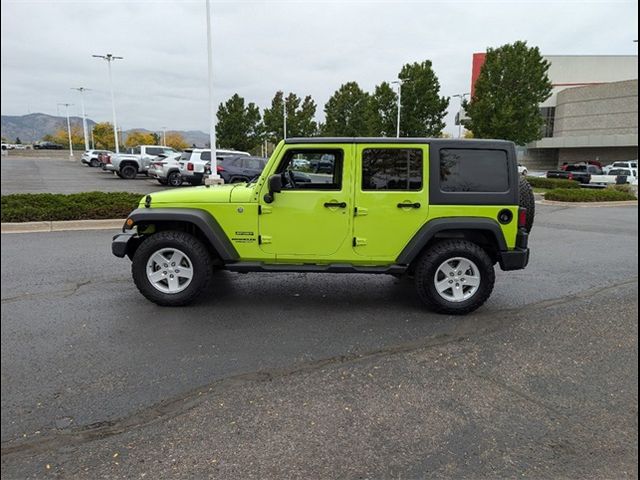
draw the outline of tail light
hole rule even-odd
[[[521,227],[526,227],[527,219],[527,209],[525,208],[520,208],[518,212],[518,226]]]
[[[111,157],[110,155],[106,155],[105,157],[106,161],[107,164],[111,164]]]
[[[216,169],[218,173],[226,171],[225,170],[222,166],[218,165],[217,164]]]
[[[187,169],[188,171],[192,171],[194,170],[194,166],[193,163],[189,162],[188,164],[187,162]]]

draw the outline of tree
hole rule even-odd
[[[440,87],[439,81],[433,69],[431,61],[427,60],[421,63],[405,64],[400,71],[399,77],[403,82],[401,92],[401,136],[424,137],[437,137],[445,127],[444,119],[449,103],[449,97],[439,97]]]
[[[125,142],[125,147],[134,147],[140,145],[155,145],[156,143],[155,139],[153,134],[149,132],[135,131],[128,133]]]
[[[294,93],[289,93],[285,100],[286,101],[287,121],[287,137],[307,137],[315,135],[317,131],[317,123],[315,122],[316,106],[315,102],[309,94],[302,100]],[[284,138],[283,131],[284,124],[283,111],[283,92],[278,90],[273,97],[270,108],[264,109],[263,116],[264,131],[267,139],[271,142],[276,143]]]
[[[19,137],[16,137],[15,144],[19,145],[22,144],[22,143]]]
[[[325,122],[322,133],[327,136],[366,136],[368,132],[369,94],[363,91],[356,82],[348,82],[340,87],[327,102],[324,107],[325,115]]]
[[[389,83],[385,82],[375,87],[375,92],[370,96],[368,119],[367,117],[368,127],[368,135],[375,137],[388,137],[395,136],[396,132],[397,118],[397,95],[394,91]]]
[[[182,150],[188,147],[190,145],[186,141],[182,135],[176,132],[166,132],[166,138],[165,145],[173,148],[177,150]]]
[[[77,148],[84,148],[84,137],[82,129],[79,126],[75,125],[71,127],[71,141],[73,146]],[[50,141],[69,147],[69,134],[67,128],[56,130]]]
[[[108,122],[102,122],[94,125],[93,130],[93,135],[94,139],[95,147],[101,149],[108,149],[115,150],[115,142],[114,138],[113,125]]]
[[[245,99],[236,93],[228,100],[224,104],[222,103],[218,106],[216,131],[217,141],[222,147],[246,151],[251,150],[260,144],[261,140],[261,117],[259,109],[255,104],[251,102],[245,105]]]
[[[518,41],[512,44],[507,44],[495,49],[488,49],[485,60],[475,85],[474,95],[470,102],[464,102],[464,107],[469,118],[465,123],[466,127],[471,130],[476,138],[497,138],[511,140],[520,146],[541,138],[544,121],[539,112],[539,105],[551,96],[552,86],[548,76],[549,62],[543,59],[537,47],[528,47],[526,42]]]

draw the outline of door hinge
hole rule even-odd
[[[356,207],[354,209],[354,216],[364,216],[368,215],[368,208]]]
[[[367,245],[367,238],[353,237],[353,247],[363,246]]]

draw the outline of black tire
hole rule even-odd
[[[444,240],[430,247],[418,260],[415,271],[415,283],[418,295],[422,301],[430,310],[440,313],[455,315],[463,315],[474,311],[484,304],[492,293],[495,281],[495,274],[492,260],[483,248],[473,243],[465,240]],[[480,280],[476,290],[468,299],[457,302],[447,300],[436,290],[436,275],[441,265],[448,259],[461,258],[472,261],[478,271]],[[455,282],[460,277],[456,277],[451,279]],[[465,285],[461,286],[464,292]],[[450,288],[455,288],[455,284]]]
[[[89,166],[95,168],[100,166],[100,162],[96,159],[91,159],[89,163]]]
[[[202,183],[202,178],[198,177],[194,177],[191,179],[187,181],[193,186],[200,186]]]
[[[524,178],[520,178],[519,185],[519,206],[526,209],[526,223],[525,228],[527,232],[531,232],[534,221],[535,213],[535,198],[533,190],[528,181]]]
[[[183,181],[182,177],[178,171],[173,171],[171,172],[170,172],[167,178],[167,184],[170,186],[174,187],[178,187],[182,185]]]
[[[161,306],[180,306],[189,304],[193,301],[203,292],[208,290],[214,270],[212,255],[203,243],[192,235],[179,231],[161,231],[146,238],[140,245],[133,256],[132,273],[135,284],[141,293],[149,300]],[[193,271],[193,276],[190,284],[183,290],[177,293],[166,293],[159,290],[148,280],[146,269],[150,257],[165,248],[172,248],[178,250],[186,255],[190,261]]]
[[[120,177],[128,180],[135,179],[137,175],[137,167],[133,165],[129,164],[125,165],[120,168]]]

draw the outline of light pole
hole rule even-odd
[[[283,90],[283,137],[286,141],[287,135],[287,118],[286,101],[285,94]]]
[[[216,112],[214,100],[213,79],[213,45],[212,22],[212,9],[210,0],[206,0],[206,16],[207,38],[208,70],[208,86],[209,96],[210,124],[211,173],[205,182],[208,185],[218,185],[224,183],[217,170],[217,161],[216,134],[215,130],[216,126]]]
[[[74,155],[73,154],[73,149],[71,133],[70,121],[68,107],[73,105],[74,104],[66,103],[59,103],[58,106],[65,106],[66,108],[66,117],[67,123],[68,137],[70,154],[70,158],[72,159]]]
[[[397,84],[398,86],[397,109],[397,126],[396,137],[399,138],[400,136],[400,129],[401,107],[401,92],[402,84],[406,81],[402,79],[399,79],[395,81],[390,82],[393,84]]]
[[[111,65],[112,61],[120,59],[123,59],[123,57],[115,56],[109,53],[105,55],[91,55],[96,58],[101,58],[108,62],[108,69],[110,88],[111,94],[112,110],[113,126],[114,132],[115,148],[116,154],[119,154],[119,146],[117,126],[115,104],[113,84],[112,78]]]
[[[162,127],[163,137],[163,146],[166,146],[166,131],[167,127],[165,126]]]
[[[462,132],[462,113],[463,105],[465,97],[469,96],[471,94],[469,93],[462,93],[460,94],[456,94],[451,96],[455,98],[460,98],[460,105],[458,115],[458,128],[459,126],[458,138],[461,138]]]
[[[90,90],[84,87],[72,87],[72,89],[80,92],[81,106],[83,126],[84,141],[85,147],[85,151],[89,149],[89,142],[87,126],[86,116],[83,96],[83,92],[88,90]]]

